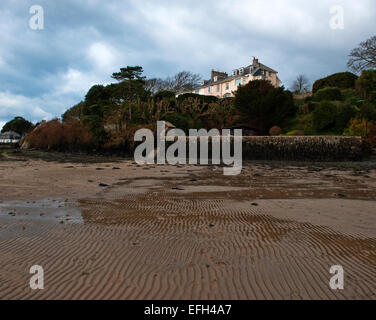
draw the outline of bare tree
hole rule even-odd
[[[166,80],[171,91],[178,93],[178,92],[189,91],[196,89],[199,85],[201,78],[200,74],[195,74],[188,71],[182,71],[177,74],[173,77]]]
[[[195,74],[188,71],[182,71],[175,75],[176,76],[165,78],[167,79],[154,78],[146,80],[145,89],[151,91],[152,93],[156,93],[161,90],[172,91],[176,93],[187,91],[192,91],[197,88],[200,84],[201,77],[199,74]]]
[[[299,75],[296,79],[293,84],[292,91],[295,93],[303,93],[308,92],[309,84],[310,84],[308,78],[304,75]]]
[[[153,78],[145,81],[145,90],[147,90],[151,92],[152,94],[156,94],[158,92],[162,90],[166,90],[166,81],[162,79],[158,78]]]
[[[348,67],[355,72],[359,73],[363,70],[368,69],[372,69],[376,68],[376,36],[374,36],[369,39],[361,43],[360,43],[359,47],[352,50],[349,56],[350,58],[348,62]]]

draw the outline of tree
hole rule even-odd
[[[145,87],[144,85],[145,90],[146,90],[152,93],[153,95],[161,91],[166,91],[166,84],[165,80],[158,78],[154,78],[150,79],[147,79],[145,82]]]
[[[304,93],[308,91],[309,89],[309,82],[308,78],[304,75],[299,75],[294,82],[292,89],[293,92],[297,94]]]
[[[143,75],[142,77],[143,69],[141,66],[128,66],[125,68],[121,68],[119,73],[113,73],[112,78],[120,82],[128,80],[132,81],[134,80],[142,82],[146,79]]]
[[[295,114],[296,110],[294,106],[293,97],[292,93],[286,90],[282,87],[275,88],[269,81],[263,80],[250,81],[246,86],[239,86],[238,90],[235,93],[235,106],[246,120],[254,127],[266,133],[271,127],[281,124],[291,116]]]
[[[182,71],[171,77],[165,79],[157,78],[153,78],[145,81],[145,89],[149,91],[154,94],[160,91],[171,91],[177,93],[188,91],[192,91],[200,86],[201,75],[195,74],[188,71]]]
[[[102,85],[95,85],[90,88],[85,97],[85,104],[87,108],[95,104],[101,103],[110,99],[110,93],[108,89]]]
[[[15,117],[15,118],[7,123],[3,126],[2,132],[12,131],[16,132],[20,134],[25,134],[30,132],[34,127],[33,123],[30,122],[21,117]]]
[[[168,90],[178,93],[178,92],[191,91],[195,89],[200,85],[199,83],[201,79],[201,77],[199,74],[195,74],[188,71],[182,71],[177,74],[173,77],[166,80],[169,87]]]
[[[84,111],[86,105],[84,101],[81,101],[81,102],[69,109],[62,115],[62,121],[65,122],[69,122],[75,120],[79,120],[82,118]]]
[[[348,62],[348,67],[354,71],[354,72],[358,73],[366,69],[376,69],[376,36],[374,36],[369,39],[361,43],[360,43],[359,47],[352,50],[349,56],[350,58]]]
[[[314,82],[312,90],[314,94],[319,90],[328,87],[336,87],[340,89],[348,89],[355,88],[355,83],[358,78],[358,76],[352,73],[348,72],[345,72],[341,73],[337,73],[324,78],[318,80]]]
[[[356,88],[360,95],[365,99],[369,99],[376,94],[376,70],[364,70],[361,75],[356,82]]]

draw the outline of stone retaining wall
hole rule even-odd
[[[344,161],[349,160],[356,161],[362,159],[362,139],[359,137],[343,137],[319,136],[311,137],[308,136],[304,137],[243,137],[243,160],[282,160],[305,161]]]

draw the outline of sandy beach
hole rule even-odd
[[[0,299],[271,299],[376,299],[376,163],[309,164],[254,162],[246,163],[240,176],[223,177],[223,168],[214,166],[140,166],[129,160],[99,163],[62,162],[27,159],[20,161],[3,158],[0,165]],[[42,266],[45,273],[45,290],[34,291],[29,288],[29,268],[34,265]],[[334,265],[342,265],[345,271],[345,290],[334,291],[329,287],[330,269]]]

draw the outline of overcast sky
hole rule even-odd
[[[94,84],[105,84],[111,81],[110,75],[121,67],[129,65],[142,65],[147,77],[166,77],[185,69],[199,74],[208,79],[211,68],[229,72],[233,69],[251,64],[252,55],[258,57],[261,62],[278,71],[283,84],[289,88],[297,75],[306,74],[311,81],[336,72],[346,71],[347,57],[351,49],[374,34],[376,29],[376,2],[372,0],[318,0],[314,1],[298,0],[174,0],[0,0],[0,127],[15,116],[22,116],[34,122],[59,116],[67,109],[83,99],[88,89]],[[31,5],[41,5],[44,10],[44,30],[32,30],[29,21],[32,16],[29,12]],[[333,30],[330,26],[331,17],[330,8],[338,4],[344,8],[344,29]]]

